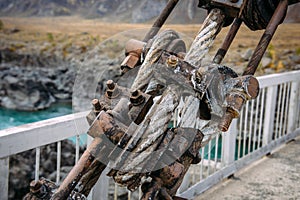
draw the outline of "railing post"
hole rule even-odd
[[[222,135],[224,135],[224,137],[222,141],[222,148],[223,156],[222,154],[223,160],[223,165],[224,163],[226,167],[227,166],[235,161],[235,155],[237,131],[237,119],[234,119],[231,124],[228,131]]]
[[[89,197],[88,195],[88,200],[97,200],[101,199],[102,200],[106,200],[108,199],[109,187],[109,177],[105,175],[108,173],[108,168],[106,168],[102,173],[99,179],[91,191]],[[93,138],[89,136],[87,138],[87,146],[92,142]]]
[[[95,185],[92,194],[92,198],[93,200],[97,200],[101,199],[102,200],[106,200],[108,199],[109,189],[109,177],[105,175],[110,171],[107,169],[105,169],[102,173],[98,181]]]
[[[276,99],[278,87],[277,85],[269,87],[268,87],[266,95],[266,101],[264,117],[265,121],[263,127],[263,146],[268,144],[272,141],[272,137],[274,132],[274,123],[276,104]]]
[[[299,94],[299,92],[300,82],[294,81],[296,82],[292,82],[291,85],[290,102],[288,112],[288,118],[287,133],[291,133],[293,131],[298,127],[296,127],[297,119],[297,114],[300,114],[298,113],[297,112],[298,108],[298,104],[299,98],[298,100]]]
[[[7,158],[0,158],[0,199],[3,200],[7,200],[8,198],[8,190],[9,172],[9,157],[5,157]]]

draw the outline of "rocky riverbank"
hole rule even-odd
[[[11,109],[20,110],[26,110],[30,111],[44,109],[49,107],[53,103],[59,101],[70,101],[71,103],[73,86],[75,78],[75,71],[74,69],[63,66],[52,69],[46,68],[21,67],[5,65],[0,67],[0,106]]]
[[[95,97],[95,93],[100,94],[99,90],[104,87],[98,87],[103,81],[109,77],[117,76],[120,60],[121,59],[111,58],[105,53],[110,53],[119,54],[124,48],[118,45],[112,46],[109,41],[103,45],[99,44],[92,44],[86,45],[84,49],[81,45],[73,44],[66,48],[64,43],[60,44],[53,40],[52,45],[45,41],[42,48],[37,42],[31,43],[22,43],[18,41],[0,41],[4,45],[0,50],[0,106],[10,109],[32,111],[48,108],[52,103],[59,102],[72,102],[76,108],[76,111],[86,110],[89,108],[91,99]],[[103,52],[103,48],[109,48],[112,47],[110,51]],[[82,102],[89,106],[82,107]],[[76,95],[74,99],[72,98],[74,91]],[[90,91],[93,88],[98,91]],[[74,87],[75,82],[77,87]]]
[[[31,111],[44,109],[49,107],[53,103],[61,101],[73,103],[73,108],[77,111],[82,111],[90,109],[90,101],[94,98],[99,96],[105,86],[105,81],[109,79],[117,79],[120,74],[119,65],[123,58],[122,50],[123,46],[118,44],[119,41],[112,39],[85,52],[78,53],[75,46],[68,54],[68,58],[63,58],[59,53],[56,55],[39,55],[34,52],[27,52],[25,55],[23,51],[13,50],[8,48],[0,49],[0,106],[11,109]],[[276,73],[300,69],[300,49],[289,49],[277,50],[274,46],[270,45],[262,60],[256,74],[261,75]],[[233,51],[231,51],[224,61],[224,65],[231,67],[241,75],[253,53],[253,48],[248,48],[241,44]],[[214,53],[210,54],[208,61],[209,63]]]

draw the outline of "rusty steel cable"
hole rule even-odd
[[[242,18],[245,24],[253,31],[258,30],[266,29],[278,5],[278,4],[282,2],[282,0],[250,0],[251,1],[247,1],[242,12]],[[279,22],[282,23],[284,18]]]
[[[199,105],[198,99],[191,96],[185,107],[181,111],[182,120],[176,129],[167,130],[168,124],[172,117],[172,113],[179,104],[178,99],[181,89],[187,94],[187,90],[183,86],[185,82],[181,81],[180,87],[166,87],[157,105],[153,108],[153,97],[143,91],[150,85],[159,86],[155,81],[159,80],[163,83],[167,83],[166,79],[158,75],[164,74],[165,66],[157,63],[162,56],[162,50],[174,41],[179,39],[179,35],[172,31],[166,31],[156,35],[168,17],[180,0],[169,0],[167,5],[144,39],[145,43],[156,36],[140,69],[137,77],[131,89],[136,89],[130,94],[128,88],[119,88],[110,81],[107,85],[106,96],[102,99],[100,104],[99,100],[93,101],[95,118],[88,133],[95,138],[71,172],[54,194],[51,199],[67,199],[70,194],[75,191],[87,196],[111,158],[116,160],[116,167],[109,172],[109,176],[113,176],[115,181],[127,186],[129,190],[135,190],[141,183],[142,177],[151,176],[152,180],[149,184],[145,183],[142,199],[150,199],[152,194],[162,195],[154,198],[172,199],[180,185],[182,180],[190,165],[198,163],[201,159],[198,154],[200,147],[205,144],[204,136],[212,135],[217,131],[227,131],[232,119],[239,117],[240,111],[246,100],[257,98],[259,87],[258,82],[253,76],[245,76],[254,74],[262,57],[278,26],[284,19],[288,5],[299,2],[299,0],[249,0],[242,18],[236,18],[221,47],[214,58],[212,66],[206,67],[201,65],[202,58],[206,55],[223,25],[226,17],[222,9],[213,8],[203,26],[194,41],[190,50],[184,58],[185,64],[192,68],[190,71],[179,65],[180,61],[175,55],[170,55],[168,67],[176,69],[173,77],[168,73],[168,82],[173,84],[178,82],[179,78],[190,78],[191,73],[186,76],[180,77],[180,72],[193,72],[195,68],[201,67],[196,74],[200,77],[194,78],[193,89],[205,85],[205,77],[210,81],[202,92],[213,91],[206,95],[206,100],[215,99],[214,92],[221,97],[226,96],[227,105],[219,123],[214,125],[219,129],[214,129],[211,122],[209,129],[193,130],[195,121],[189,119],[196,118]],[[221,68],[216,65],[221,63],[241,25],[243,20],[251,30],[266,29],[242,77],[230,76],[231,71],[225,68]],[[156,171],[156,167],[161,165],[151,160],[148,153],[155,149],[164,149],[166,144],[170,146],[170,142],[181,149],[180,154],[162,154],[152,155],[152,159],[159,161],[162,155],[177,159],[171,163],[164,161],[164,166]],[[219,113],[217,109],[223,105],[216,101],[210,101],[212,111],[207,112]],[[186,149],[185,143],[179,143],[184,139],[193,142],[191,148]],[[107,139],[113,146],[104,145],[103,137]],[[222,84],[216,84],[226,80],[227,88],[221,88]],[[136,173],[130,173],[139,167],[143,170]],[[117,126],[119,124],[127,128],[127,132]],[[192,141],[185,135],[198,137]],[[227,90],[223,95],[217,88]],[[80,191],[74,188],[78,185],[83,186]],[[143,132],[135,124],[142,124]],[[115,105],[107,104],[114,99]],[[222,70],[221,76],[215,76]],[[124,154],[131,151],[135,154]],[[161,73],[155,74],[155,69]],[[162,136],[167,133],[170,137]],[[130,98],[124,99],[122,95]],[[113,119],[119,120],[118,124]],[[172,72],[168,68],[166,72]],[[123,149],[120,153],[118,148]],[[191,84],[187,88],[191,89]],[[135,121],[131,125],[131,120]],[[179,173],[175,169],[180,169]]]
[[[51,200],[58,200],[67,199],[68,197],[74,189],[82,177],[83,176],[88,172],[88,170],[92,164],[96,157],[92,155],[89,150],[86,150],[76,165],[73,167],[71,171],[57,190],[52,197]],[[89,149],[98,149],[99,144],[101,143],[101,139],[99,138],[95,138],[89,147]]]
[[[227,52],[238,31],[242,23],[242,19],[238,18],[236,18],[231,26],[231,27],[226,36],[220,49],[219,48],[213,60],[214,63],[219,64],[221,63]]]
[[[253,75],[255,72],[267,48],[278,26],[282,21],[285,17],[288,5],[288,0],[282,0],[278,5],[273,16],[272,17],[264,33],[261,38],[259,43],[256,48],[243,74],[244,75]]]

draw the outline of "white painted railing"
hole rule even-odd
[[[67,139],[71,137],[76,137],[76,150],[74,151],[76,162],[79,158],[79,136],[85,133],[89,126],[85,118],[88,112],[83,112],[81,113],[68,115],[51,119],[29,124],[24,125],[0,131],[0,199],[2,200],[8,199],[8,189],[9,167],[9,156],[23,152],[29,150],[34,149],[36,150],[35,165],[35,180],[39,179],[40,161],[40,148],[45,145],[55,143],[57,143],[57,161],[56,165],[57,171],[57,175],[56,182],[59,182],[61,154],[61,141]]]
[[[189,181],[184,181],[187,185],[183,187],[188,189],[180,191],[180,196],[190,199],[200,194],[223,179],[229,177],[243,167],[251,163],[272,152],[274,149],[300,135],[300,71],[295,71],[286,73],[269,75],[258,78],[260,85],[260,95],[254,100],[246,103],[242,111],[239,119],[233,121],[228,132],[220,135],[215,139],[221,141],[218,145],[212,145],[218,142],[211,141],[205,148],[208,148],[208,151],[213,150],[209,155],[203,156],[204,160],[199,164],[191,167],[189,171]]]
[[[286,73],[264,76],[258,78],[260,83],[261,91],[257,99],[247,103],[240,115],[240,119],[234,120],[228,133],[223,133],[210,142],[205,148],[201,149],[201,153],[203,160],[197,165],[192,166],[188,172],[180,189],[178,195],[190,199],[206,190],[223,179],[233,174],[238,170],[256,160],[269,153],[279,146],[294,138],[300,134],[300,71],[296,71]],[[51,119],[17,127],[0,131],[0,199],[6,200],[8,196],[9,156],[32,149],[36,149],[35,179],[39,179],[40,153],[40,148],[45,145],[53,143],[57,143],[57,175],[56,182],[61,182],[59,177],[61,165],[61,141],[71,137],[76,137],[76,162],[79,157],[79,136],[85,133],[89,126],[85,120],[86,112]],[[108,188],[109,180],[103,176],[97,185],[89,199],[108,199],[109,187]],[[120,188],[116,186],[112,192],[111,199],[117,199],[117,196],[120,192]],[[133,193],[128,193],[128,199],[135,199],[140,195],[140,191]]]

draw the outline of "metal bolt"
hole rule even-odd
[[[137,97],[139,95],[139,91],[138,90],[134,90],[131,95],[134,97]]]
[[[145,98],[139,90],[135,90],[131,93],[130,102],[133,104],[131,105],[137,106],[141,104],[145,101]]]
[[[102,107],[98,99],[94,99],[92,100],[92,104],[93,106],[95,111],[97,112],[101,111]]]
[[[245,102],[245,98],[243,94],[244,93],[238,93],[236,90],[235,92],[231,94],[231,93],[226,97],[227,105],[228,103],[227,108],[218,126],[218,127],[221,131],[226,132],[228,129],[233,119],[239,117],[240,113],[239,113],[243,106]]]
[[[178,62],[178,58],[174,55],[170,55],[167,60],[167,65],[173,68],[175,68],[177,66]]]
[[[222,118],[218,126],[219,130],[221,130],[223,132],[227,132],[228,129],[234,117],[233,113],[229,112],[226,111],[225,115]]]
[[[258,96],[259,92],[259,83],[257,79],[255,77],[251,76],[246,78],[243,85],[245,86],[244,90],[248,96],[249,98],[254,99]]]
[[[119,89],[118,88],[116,82],[115,84],[113,80],[108,80],[106,84],[107,84],[106,96],[111,99],[112,98],[116,98],[120,93]]]
[[[31,181],[30,186],[30,192],[34,194],[39,192],[42,186],[42,185],[41,181],[37,180],[39,181]]]
[[[108,80],[106,84],[108,89],[113,90],[115,88],[115,84],[113,80]]]

